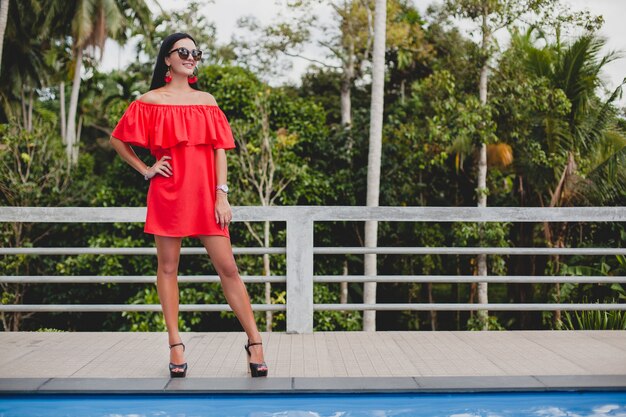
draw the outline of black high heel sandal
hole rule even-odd
[[[177,365],[171,362],[169,363],[170,377],[173,378],[181,378],[186,376],[187,369],[188,367],[187,363],[181,364],[182,365]],[[177,343],[172,345],[168,345],[171,350],[173,347],[181,345],[183,348],[183,352],[185,351],[185,347],[184,343],[180,342],[182,343]],[[182,368],[184,370],[182,371],[175,371],[173,370],[178,368]]]
[[[253,363],[249,361],[249,370],[252,377],[266,377],[268,373],[268,368],[265,362],[259,363]],[[262,342],[251,343],[248,339],[248,343],[244,347],[247,353],[250,361],[251,354],[250,349],[249,351],[250,346],[258,345],[262,345]]]

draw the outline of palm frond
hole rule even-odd
[[[600,161],[591,171],[587,173],[584,193],[588,195],[592,203],[601,205],[610,204],[625,204],[626,200],[626,137],[620,132],[612,131],[605,134],[605,141],[603,144],[604,152],[596,157]]]

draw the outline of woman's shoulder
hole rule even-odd
[[[196,94],[196,98],[199,102],[199,104],[206,105],[217,106],[217,103],[214,97],[214,96],[207,92],[199,91],[194,94]]]
[[[163,101],[163,96],[158,90],[151,90],[143,94],[136,99],[136,100],[144,103],[153,104],[161,104]]]

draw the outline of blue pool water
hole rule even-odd
[[[626,392],[543,392],[539,393],[461,393],[439,394],[345,394],[313,395],[301,394],[279,395],[180,395],[176,394],[156,395],[45,395],[0,396],[0,417],[29,417],[34,416],[75,417],[147,417],[158,416],[193,417],[197,416],[260,417],[396,417],[402,416],[453,417],[501,417],[524,416],[549,417],[626,417]]]

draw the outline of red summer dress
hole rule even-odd
[[[124,142],[149,149],[151,153],[158,160],[166,155],[171,157],[170,162],[173,174],[170,178],[157,174],[151,179],[147,196],[147,213],[144,232],[161,236],[180,237],[206,235],[218,235],[230,238],[228,228],[221,229],[215,218],[216,176],[214,158],[214,149],[235,149],[234,139],[227,118],[217,105],[186,105],[152,104],[137,100],[131,103],[113,131],[112,136]]]

